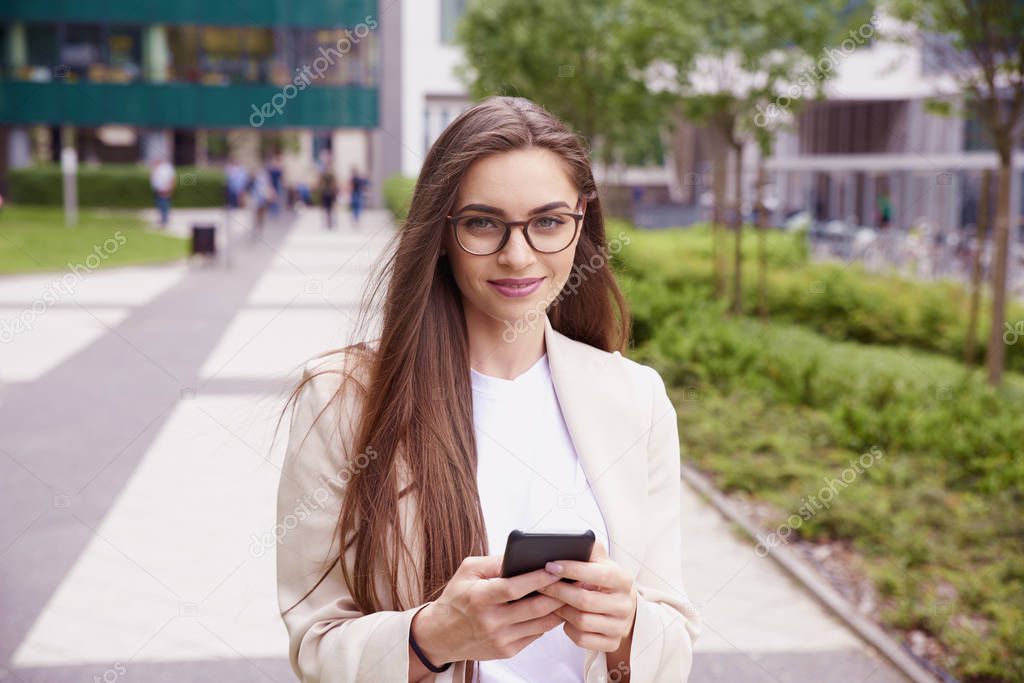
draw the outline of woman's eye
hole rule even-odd
[[[465,227],[476,230],[487,229],[495,227],[495,223],[492,219],[485,217],[471,217],[464,220]]]
[[[542,229],[549,229],[557,227],[565,223],[565,219],[559,216],[543,216],[534,219],[533,224],[536,227]]]

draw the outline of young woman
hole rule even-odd
[[[278,500],[278,596],[295,671],[302,681],[479,681],[678,682],[688,677],[699,621],[682,588],[677,420],[659,373],[620,355],[628,340],[629,314],[608,264],[609,246],[589,161],[579,139],[552,115],[525,99],[489,98],[458,117],[433,145],[423,165],[406,222],[366,301],[356,339],[379,311],[381,331],[373,343],[358,343],[310,361],[296,390]],[[505,539],[514,530],[593,530],[598,538],[589,562],[564,561],[514,578],[499,578]]]

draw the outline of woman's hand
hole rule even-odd
[[[561,579],[541,569],[510,578],[500,578],[502,556],[466,557],[439,597],[415,615],[412,626],[417,643],[435,666],[454,661],[505,659],[513,656],[546,632],[560,625],[563,620],[553,611],[565,605],[560,599],[539,594],[522,600],[518,599]]]
[[[637,606],[637,593],[632,576],[617,563],[610,559],[602,542],[596,541],[589,562],[560,561],[561,570],[549,562],[547,568],[565,578],[575,579],[578,583],[556,582],[539,589],[541,593],[566,603],[554,612],[565,621],[564,631],[571,640],[582,648],[613,653],[631,641]]]

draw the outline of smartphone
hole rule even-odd
[[[595,540],[595,532],[589,529],[583,532],[530,532],[514,529],[509,534],[503,559],[501,577],[508,578],[539,569],[544,568],[547,562],[561,560],[589,561]],[[523,598],[539,595],[538,591],[534,591]],[[573,579],[563,578],[562,581],[575,582]]]

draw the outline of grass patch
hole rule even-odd
[[[133,212],[80,210],[78,225],[72,228],[65,227],[62,210],[56,208],[8,206],[0,210],[0,273],[7,274],[43,271],[63,271],[77,265],[90,269],[164,262],[188,256],[189,240],[148,230],[146,224]]]
[[[1024,665],[1024,629],[1019,606],[1024,603],[1021,543],[1021,502],[1011,490],[992,495],[949,487],[940,461],[889,450],[875,464],[837,494],[828,507],[803,522],[796,535],[813,542],[850,541],[881,598],[876,617],[891,627],[905,632],[920,630],[933,636],[946,650],[939,663],[964,681],[979,682],[1020,680]],[[771,504],[779,513],[767,527],[774,530],[826,487],[824,479],[838,477],[860,453],[840,447],[829,433],[827,416],[813,408],[779,405],[742,391],[727,396],[715,390],[704,391],[699,401],[683,399],[682,391],[671,392],[680,413],[680,433],[684,456],[713,477],[718,487],[732,494],[742,493]]]

